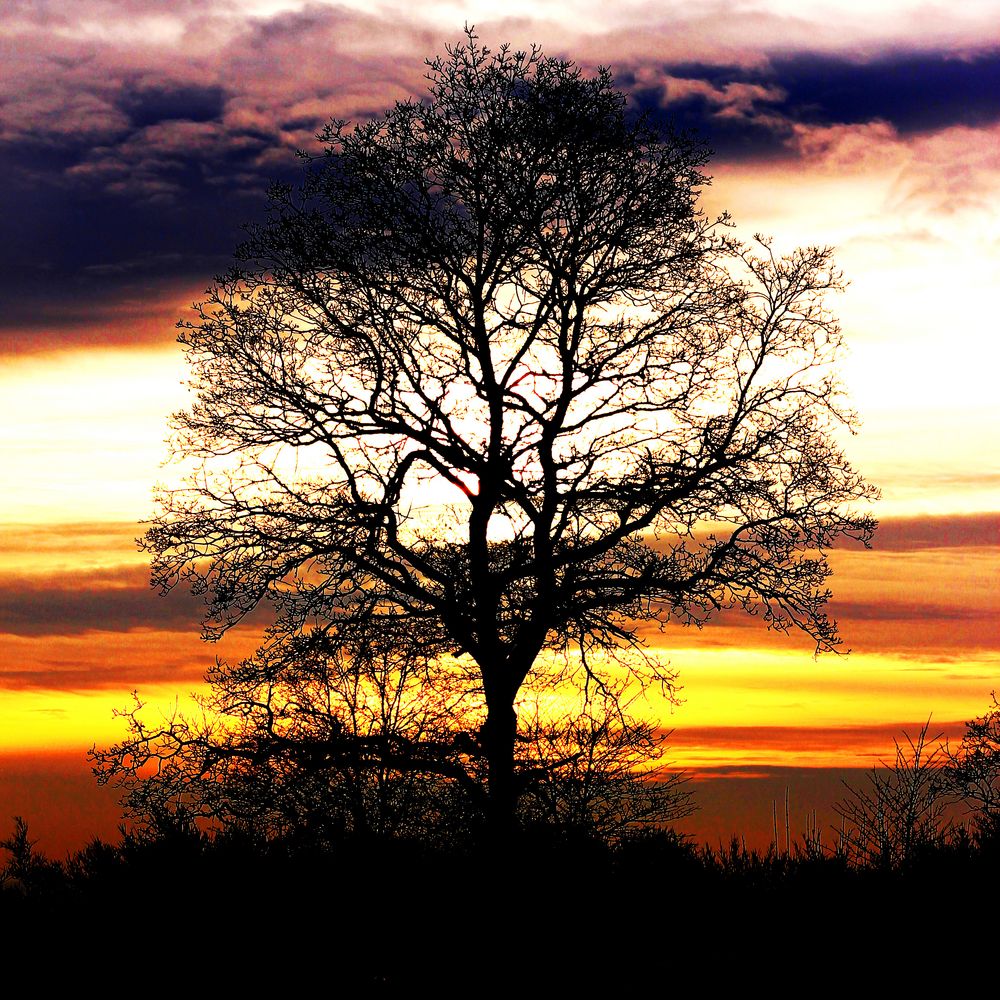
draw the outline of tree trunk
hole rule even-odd
[[[510,848],[515,830],[516,792],[514,778],[514,753],[517,719],[512,700],[501,699],[499,703],[488,703],[487,719],[483,729],[483,743],[486,754],[488,771],[487,824],[487,841],[491,849],[504,853]]]

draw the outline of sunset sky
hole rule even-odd
[[[704,135],[714,150],[702,206],[710,215],[729,210],[740,234],[771,233],[779,249],[832,244],[850,286],[833,302],[852,352],[841,369],[864,424],[844,447],[882,494],[875,549],[833,552],[832,607],[851,655],[814,657],[806,637],[769,634],[758,621],[737,619],[657,636],[684,686],[684,704],[663,715],[676,760],[712,785],[712,776],[800,774],[799,769],[864,767],[892,750],[892,737],[927,720],[954,737],[1000,685],[997,583],[1000,546],[1000,320],[1000,5],[994,0],[945,3],[766,0],[747,2],[393,4],[226,0],[72,0],[7,0],[0,26],[0,165],[0,283],[0,837],[15,812],[37,824],[52,851],[114,829],[113,799],[93,791],[83,752],[125,735],[111,709],[126,705],[133,688],[155,705],[192,691],[213,659],[248,654],[260,635],[251,627],[213,647],[199,641],[199,604],[185,594],[155,595],[135,539],[152,509],[151,486],[172,473],[163,466],[168,415],[185,403],[185,369],[173,325],[229,262],[244,223],[261,217],[267,183],[299,176],[295,149],[316,150],[315,134],[329,117],[362,119],[425,89],[423,60],[459,40],[467,21],[490,46],[506,41],[574,59],[588,70],[608,65],[636,108]],[[770,817],[771,785],[761,786],[755,808]]]

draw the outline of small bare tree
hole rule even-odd
[[[29,895],[44,892],[47,888],[56,886],[63,874],[61,866],[56,862],[51,861],[35,849],[36,841],[29,839],[27,822],[20,816],[14,816],[14,832],[7,838],[0,841],[0,849],[8,852],[8,859],[0,869],[0,895],[5,892]]]
[[[126,713],[129,737],[113,747],[91,753],[98,781],[122,786],[127,815],[152,831],[171,817],[254,833],[266,839],[293,835],[323,844],[346,836],[363,839],[411,837],[440,842],[467,839],[482,827],[486,813],[485,762],[476,736],[486,715],[477,676],[463,660],[425,659],[419,643],[406,645],[400,636],[348,650],[330,645],[324,632],[313,633],[269,646],[235,667],[220,665],[209,674],[210,694],[199,699],[200,713],[173,712],[151,725],[140,701]],[[668,823],[692,812],[693,804],[680,773],[669,771],[662,761],[667,736],[633,717],[611,689],[594,695],[579,690],[575,706],[556,713],[544,703],[555,687],[565,707],[567,691],[551,681],[538,690],[524,691],[515,751],[515,779],[523,822],[612,840],[634,826]]]
[[[418,645],[373,640],[349,650],[327,642],[323,632],[272,642],[238,665],[219,664],[207,677],[211,692],[197,699],[198,713],[175,711],[153,723],[138,698],[126,717],[129,737],[108,749],[90,751],[98,781],[124,787],[126,814],[147,826],[165,815],[178,813],[226,828],[238,827],[268,838],[303,834],[320,843],[341,837],[377,838],[431,835],[454,817],[465,820],[484,807],[471,736],[482,722],[468,668],[460,662],[426,661]]]
[[[948,800],[941,786],[941,768],[946,760],[946,749],[940,735],[929,739],[930,719],[913,738],[904,733],[904,742],[895,741],[895,762],[874,767],[869,775],[867,787],[857,788],[847,785],[849,795],[835,807],[845,823],[840,846],[849,861],[857,866],[897,869],[903,866],[921,850],[940,842],[946,837],[949,827],[947,816]]]
[[[685,774],[671,768],[664,758],[670,734],[631,714],[615,692],[609,692],[557,718],[526,718],[522,709],[519,732],[518,773],[522,789],[520,814],[525,820],[573,834],[593,835],[612,842],[637,829],[667,826],[696,812],[696,805]]]
[[[980,820],[1000,824],[1000,702],[993,691],[992,705],[986,712],[966,723],[966,730],[957,748],[948,748],[943,776],[947,789],[966,803]]]

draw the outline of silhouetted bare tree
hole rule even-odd
[[[851,507],[874,492],[848,464],[833,431],[852,422],[834,371],[841,335],[822,298],[841,283],[828,249],[813,247],[778,257],[763,240],[754,253],[728,239],[724,220],[709,220],[696,208],[705,154],[699,143],[630,118],[607,70],[588,78],[571,62],[503,48],[492,54],[472,35],[429,65],[429,93],[354,127],[335,121],[324,130],[325,155],[309,159],[302,186],[275,188],[268,223],[252,229],[233,272],[216,283],[183,333],[196,401],[175,419],[174,449],[192,468],[186,488],[161,492],[158,515],[145,537],[156,583],[166,590],[185,580],[208,597],[207,634],[217,637],[267,599],[278,611],[272,643],[303,633],[342,649],[376,628],[418,635],[427,662],[450,655],[473,673],[487,716],[470,738],[486,764],[491,827],[502,837],[516,811],[516,699],[539,663],[607,685],[621,665],[670,689],[675,676],[642,647],[643,622],[700,624],[722,609],[742,608],[778,630],[801,629],[821,651],[837,647],[837,628],[825,613],[828,546],[843,534],[867,542],[875,522]]]
[[[965,734],[956,749],[948,748],[942,775],[945,787],[951,794],[963,800],[980,822],[1000,828],[1000,703],[995,692],[992,696],[992,706],[985,712],[967,723]]]
[[[349,651],[328,644],[322,631],[267,645],[254,656],[234,666],[220,664],[207,676],[211,693],[199,699],[200,714],[176,711],[152,723],[139,700],[126,715],[130,736],[110,749],[92,752],[99,781],[125,786],[128,815],[147,824],[163,814],[179,812],[271,838],[304,832],[319,842],[340,836],[369,837],[425,835],[455,815],[464,822],[483,802],[466,731],[479,725],[467,666],[459,662],[428,662],[417,646],[373,641]]]
[[[5,864],[0,868],[0,897],[6,892],[29,895],[43,893],[57,885],[61,874],[60,866],[35,850],[36,841],[29,839],[27,822],[21,816],[14,816],[14,831],[10,837],[0,841],[0,849],[8,852],[9,856]]]
[[[553,720],[537,712],[534,716],[520,709],[516,761],[520,806],[518,813],[524,820],[572,835],[595,835],[606,842],[648,827],[664,827],[696,812],[693,793],[686,787],[687,775],[672,769],[663,759],[669,735],[645,720],[631,716],[615,690],[606,690],[583,706],[575,706]]]
[[[349,655],[325,645],[322,631],[267,647],[234,668],[220,665],[209,675],[210,695],[200,698],[200,714],[175,711],[152,724],[138,699],[126,716],[130,734],[120,744],[92,753],[99,782],[123,786],[128,816],[154,833],[163,823],[206,821],[267,839],[294,837],[325,845],[347,836],[356,839],[416,838],[441,844],[468,842],[483,825],[486,808],[483,762],[476,736],[485,719],[478,677],[467,662],[451,659],[429,661],[400,642],[372,644]],[[519,816],[525,824],[611,840],[638,826],[667,823],[690,814],[694,807],[682,774],[668,769],[662,760],[666,735],[629,716],[628,708],[610,691],[586,698],[581,691],[571,708],[561,687],[561,709],[553,713],[542,691],[522,692],[525,704],[515,746],[515,778],[520,794]]]
[[[845,822],[840,848],[850,862],[862,867],[897,869],[913,859],[918,852],[943,842],[950,828],[947,816],[948,799],[941,784],[941,768],[945,759],[945,748],[940,737],[928,738],[930,723],[929,719],[915,737],[904,734],[904,743],[895,740],[895,762],[871,769],[867,787],[857,788],[848,785],[848,797],[835,807]]]

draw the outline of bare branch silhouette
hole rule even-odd
[[[843,284],[828,248],[811,246],[781,257],[764,238],[752,249],[733,242],[725,218],[710,220],[696,206],[706,151],[687,135],[658,133],[644,119],[632,120],[608,70],[587,78],[573,63],[503,46],[493,54],[472,34],[428,65],[429,92],[356,126],[334,121],[323,132],[324,156],[308,157],[302,186],[274,188],[269,221],[251,229],[237,268],[217,281],[181,333],[197,398],[175,421],[174,450],[191,472],[185,487],[160,492],[158,513],[145,537],[156,583],[166,591],[183,581],[207,597],[206,635],[216,638],[266,600],[278,611],[271,644],[311,634],[347,649],[377,628],[418,639],[422,657],[459,659],[476,679],[487,709],[479,733],[490,824],[502,839],[517,811],[516,749],[518,692],[554,657],[591,690],[613,690],[620,665],[672,692],[675,674],[643,647],[643,624],[702,624],[722,609],[743,609],[779,631],[802,630],[821,652],[841,641],[826,612],[827,548],[843,535],[868,543],[876,524],[856,508],[875,493],[847,461],[834,433],[855,421],[836,377],[841,335],[823,297]]]

